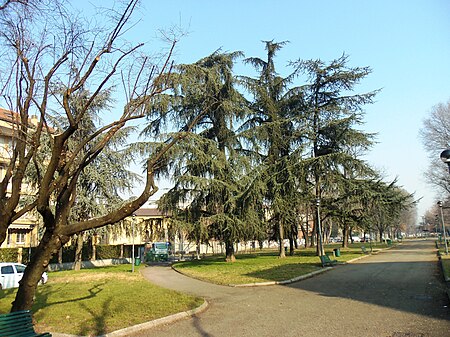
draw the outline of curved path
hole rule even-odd
[[[150,281],[164,287],[174,289],[206,298],[210,305],[206,311],[194,317],[144,331],[132,336],[202,336],[206,337],[233,336],[332,336],[441,337],[450,336],[450,310],[432,241],[409,241],[397,247],[347,265],[341,265],[328,272],[303,281],[287,285],[246,288],[235,288],[215,285],[192,279],[173,271],[170,267],[156,266],[145,268],[143,274]]]

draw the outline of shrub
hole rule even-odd
[[[18,261],[18,248],[4,248],[0,249],[0,262],[14,262]]]

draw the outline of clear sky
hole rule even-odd
[[[366,131],[378,133],[377,143],[367,157],[368,162],[385,173],[386,179],[398,178],[398,184],[423,199],[419,206],[419,218],[439,197],[425,182],[424,173],[429,161],[418,135],[423,120],[429,113],[433,105],[450,100],[450,0],[324,0],[320,1],[292,0],[168,0],[162,1],[144,0],[139,12],[142,19],[133,30],[133,40],[148,42],[149,48],[159,49],[158,30],[179,26],[188,33],[179,42],[175,56],[176,63],[192,63],[221,47],[224,51],[243,51],[246,57],[265,57],[263,40],[290,41],[279,53],[277,61],[278,71],[282,74],[289,60],[321,58],[325,62],[337,58],[345,52],[350,58],[350,66],[370,66],[374,72],[364,80],[357,90],[363,92],[382,88],[376,103],[366,108]],[[442,149],[435,149],[436,165],[443,165],[438,158]],[[242,66],[236,66],[236,73],[241,74],[249,70]]]

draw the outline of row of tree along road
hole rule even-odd
[[[53,255],[73,237],[89,230],[120,222],[139,208],[158,190],[154,177],[169,176],[174,182],[173,188],[161,199],[160,208],[172,212],[172,225],[188,234],[190,239],[202,243],[212,238],[225,242],[227,261],[234,260],[234,243],[240,240],[261,240],[268,237],[280,241],[280,257],[284,257],[283,240],[288,238],[293,246],[299,232],[312,228],[313,238],[309,245],[321,242],[320,224],[335,223],[341,227],[345,245],[352,229],[382,234],[390,226],[401,227],[401,214],[412,202],[411,195],[399,188],[395,182],[386,182],[361,157],[373,144],[375,135],[361,131],[365,105],[373,103],[377,90],[365,93],[355,93],[355,86],[372,72],[369,67],[350,67],[346,54],[330,62],[319,60],[293,60],[283,71],[289,74],[281,77],[274,66],[277,53],[287,43],[266,41],[264,58],[245,58],[242,52],[223,52],[219,50],[193,64],[174,65],[171,58],[176,38],[164,59],[147,56],[144,44],[132,44],[126,37],[138,1],[132,0],[122,4],[123,8],[103,12],[111,26],[93,26],[92,22],[76,15],[64,1],[7,1],[0,9],[0,32],[2,60],[0,74],[1,103],[11,111],[14,134],[9,161],[0,185],[0,244],[4,241],[10,224],[28,212],[37,212],[43,225],[42,237],[25,272],[11,310],[31,309],[38,281]],[[139,156],[144,159],[145,174],[142,192],[138,197],[122,201],[119,194],[131,186],[133,181],[123,166]],[[238,76],[233,71],[234,63],[242,61],[256,71],[256,76]],[[140,126],[142,142],[132,144],[129,136],[136,126]],[[21,194],[24,185],[30,186],[35,193]]]

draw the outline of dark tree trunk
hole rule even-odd
[[[343,236],[342,247],[346,248],[347,246],[348,248],[349,231],[349,226],[346,224],[344,224],[343,229]]]
[[[12,305],[11,313],[12,312],[31,309],[33,304],[37,285],[41,278],[43,272],[47,270],[48,264],[52,257],[63,245],[69,241],[69,237],[50,233],[46,231],[37,249],[31,258],[30,263],[25,270],[24,274],[17,292],[16,297]]]
[[[226,258],[226,262],[235,262],[236,259],[234,253],[234,246],[232,241],[227,241],[226,243],[225,241]]]
[[[289,255],[292,256],[294,255],[295,247],[296,245],[294,239],[291,237],[290,236],[289,243],[290,248],[289,251]]]

